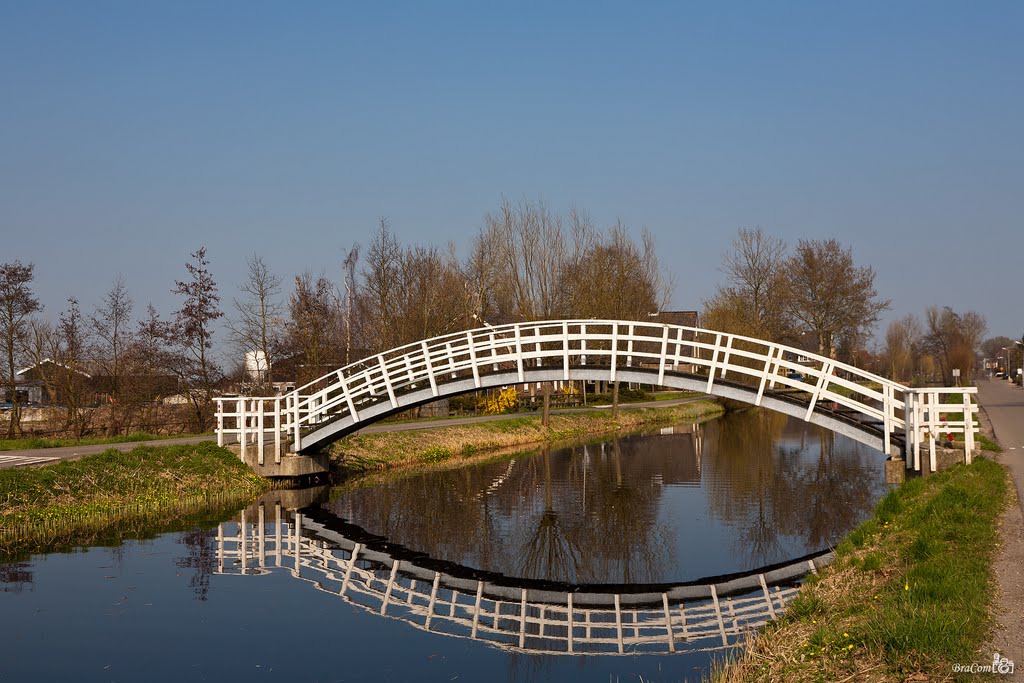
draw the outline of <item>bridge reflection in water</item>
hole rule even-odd
[[[798,591],[798,580],[833,559],[830,553],[784,566],[697,582],[651,586],[616,586],[552,584],[502,576],[438,562],[371,537],[357,541],[278,503],[271,506],[261,504],[242,513],[240,521],[218,525],[218,573],[254,576],[282,570],[369,612],[403,621],[421,630],[484,642],[506,650],[559,654],[624,654],[716,650],[738,645],[747,634],[779,616]]]

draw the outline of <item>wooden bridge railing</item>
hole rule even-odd
[[[655,385],[698,389],[710,394],[729,395],[727,384],[746,386],[742,399],[760,406],[766,396],[784,393],[804,404],[803,418],[810,421],[816,413],[844,411],[859,418],[865,428],[881,432],[882,450],[889,454],[894,437],[905,438],[908,464],[920,469],[921,449],[927,448],[934,469],[936,444],[947,434],[964,434],[965,459],[970,460],[976,431],[974,387],[913,389],[848,364],[772,342],[705,329],[634,321],[560,320],[487,327],[446,335],[400,347],[343,367],[282,396],[218,398],[218,444],[237,440],[242,450],[255,449],[261,465],[268,447],[278,463],[283,453],[308,451],[403,408],[468,390],[533,381],[595,379],[613,382],[622,377]]]

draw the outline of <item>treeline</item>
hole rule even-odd
[[[874,286],[875,272],[869,267],[855,265],[851,249],[834,240],[800,240],[792,250],[783,240],[768,235],[760,228],[739,230],[730,250],[723,255],[720,267],[727,280],[704,305],[704,326],[715,329],[812,350],[824,356],[853,360],[863,348],[881,314],[890,307],[890,301],[879,298]]]
[[[47,398],[64,406],[65,423],[53,432],[82,437],[92,426],[91,414],[83,409],[100,402],[110,409],[103,430],[109,435],[125,433],[153,423],[152,404],[155,399],[180,392],[190,408],[189,430],[206,431],[212,426],[211,397],[221,374],[212,354],[215,321],[220,317],[218,288],[209,269],[205,249],[200,248],[186,265],[186,278],[176,282],[173,291],[182,297],[182,307],[167,319],[161,318],[151,304],[140,319],[135,317],[135,306],[123,278],[118,277],[99,303],[89,313],[82,310],[76,297],[69,297],[55,324],[40,316],[42,306],[31,289],[35,267],[17,261],[0,264],[0,333],[5,353],[2,398],[11,404],[6,427],[8,439],[21,435],[21,400],[16,376],[20,368],[29,367],[32,379],[41,385]]]
[[[835,240],[799,240],[794,248],[759,229],[741,229],[722,259],[721,268],[727,279],[704,304],[703,326],[793,346],[851,363],[899,381],[920,384],[931,382],[954,383],[953,369],[959,369],[964,379],[973,376],[986,327],[985,317],[974,311],[959,313],[948,307],[929,307],[923,321],[911,314],[889,324],[881,347],[870,349],[873,330],[883,312],[890,308],[890,301],[879,298],[874,285],[875,274],[872,268],[855,264],[852,251]],[[983,352],[994,359],[1000,347],[1015,346],[1011,340],[1000,338],[993,348]]]
[[[882,351],[879,360],[886,374],[896,380],[922,384],[930,380],[940,380],[947,385],[955,383],[954,370],[960,370],[961,382],[968,383],[978,369],[978,350],[993,359],[999,355],[1000,347],[1014,347],[1014,341],[1003,337],[982,341],[988,327],[984,316],[974,311],[959,313],[948,307],[931,306],[926,310],[923,321],[914,315],[908,315],[891,323],[887,328]]]
[[[569,317],[636,318],[658,310],[666,303],[670,287],[657,258],[653,238],[644,230],[637,241],[620,222],[605,230],[597,229],[584,211],[572,210],[565,217],[551,212],[541,202],[503,202],[496,213],[487,214],[464,259],[458,257],[454,248],[401,244],[385,218],[380,221],[366,249],[354,245],[343,261],[343,276],[339,287],[326,275],[300,274],[286,298],[281,278],[273,274],[259,255],[249,258],[249,280],[241,287],[246,297],[233,303],[238,314],[231,322],[232,337],[239,349],[251,349],[270,362],[259,370],[269,383],[286,374],[302,384],[354,360],[419,340],[474,327],[514,322]]]
[[[155,396],[173,390],[188,400],[193,430],[206,432],[213,424],[212,398],[227,380],[245,384],[252,393],[267,392],[275,381],[305,383],[363,357],[432,336],[490,324],[568,317],[636,319],[657,311],[667,303],[671,284],[658,260],[653,237],[644,229],[636,239],[622,222],[599,229],[585,211],[574,209],[560,216],[541,202],[503,200],[495,212],[487,214],[462,259],[449,247],[401,244],[386,218],[380,220],[367,245],[354,244],[344,255],[335,274],[303,272],[287,282],[258,254],[249,255],[246,281],[239,285],[240,296],[224,306],[204,247],[194,252],[172,291],[180,297],[180,308],[164,318],[150,305],[139,317],[124,279],[117,278],[100,303],[87,312],[73,296],[54,325],[39,317],[42,307],[32,292],[33,266],[14,261],[0,265],[0,333],[3,337],[6,398],[13,403],[7,428],[10,438],[20,433],[20,409],[14,376],[20,367],[36,366],[50,396],[60,396],[70,432],[83,431],[82,408],[99,392],[112,408],[115,433],[131,431],[134,415]],[[214,336],[225,317],[230,351],[225,365],[214,352]]]

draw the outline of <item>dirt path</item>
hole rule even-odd
[[[982,379],[979,383],[979,401],[982,407],[981,419],[983,431],[991,433],[1004,449],[996,459],[1007,467],[1013,477],[1015,499],[1002,515],[1000,534],[1001,542],[996,559],[995,570],[998,592],[996,598],[996,629],[987,648],[979,654],[979,664],[991,663],[993,653],[997,652],[1015,662],[1014,675],[1000,676],[998,680],[1024,680],[1024,509],[1021,504],[1024,487],[1024,392],[1005,381]]]

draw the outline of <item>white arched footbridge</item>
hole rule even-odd
[[[950,435],[963,434],[965,458],[969,463],[975,442],[975,387],[911,388],[847,364],[776,343],[705,329],[647,322],[591,320],[562,320],[512,324],[475,329],[420,341],[352,363],[284,395],[273,397],[217,398],[219,445],[238,440],[244,458],[247,450],[255,451],[262,466],[267,449],[278,464],[284,454],[314,453],[331,442],[394,413],[439,399],[482,389],[532,382],[588,380],[632,382],[707,393],[792,415],[850,437],[887,454],[905,454],[908,465],[920,470],[922,448],[927,448],[934,471],[936,442]]]

